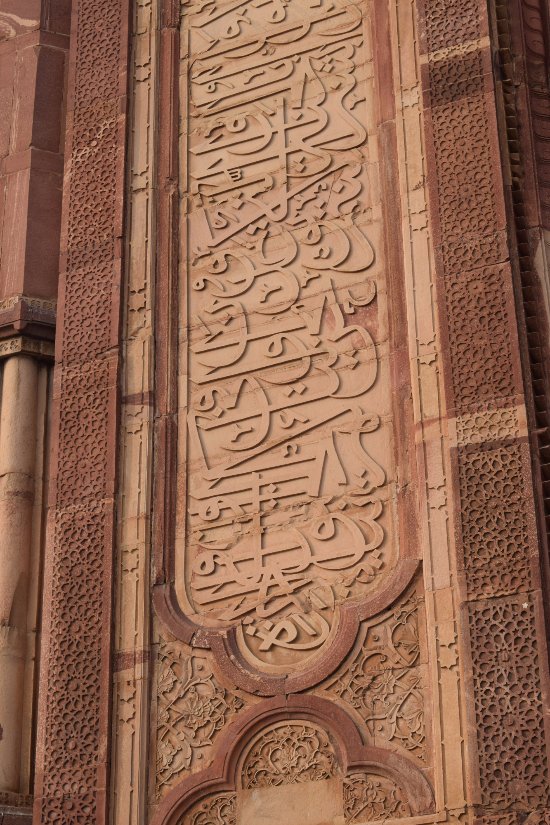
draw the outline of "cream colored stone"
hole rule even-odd
[[[369,3],[357,6],[337,0],[326,7],[313,0],[284,7],[271,0],[265,6],[247,5],[247,30],[240,31],[240,10],[227,6],[210,18],[196,2],[182,19],[182,40],[189,44],[190,87],[179,101],[189,107],[180,145],[181,187],[192,200],[181,236],[181,297],[180,396],[178,488],[190,491],[178,500],[175,555],[177,592],[183,610],[199,624],[241,625],[237,644],[250,665],[269,672],[310,666],[337,634],[340,602],[365,599],[392,578],[400,548],[398,496],[408,468],[398,481],[395,463],[396,442],[401,440],[392,393],[395,343],[389,340],[388,264],[385,260],[385,235],[376,78]]]
[[[0,724],[2,728],[0,743],[0,790],[21,792],[21,754],[23,736],[22,723],[24,703],[27,618],[33,514],[37,437],[38,366],[30,357],[14,356],[4,363],[0,415],[0,680]]]
[[[238,825],[302,825],[344,825],[342,780],[337,778],[318,782],[309,782],[239,791],[237,812]]]
[[[150,705],[149,630],[151,593],[149,587],[152,410],[146,399],[152,390],[152,328],[153,206],[153,160],[155,148],[153,129],[156,82],[156,21],[159,10],[157,0],[139,0],[133,7],[132,25],[134,50],[131,71],[131,136],[129,160],[131,170],[127,217],[129,250],[125,281],[123,396],[121,423],[120,475],[117,538],[115,637],[115,655],[120,657],[121,665],[114,680],[112,765],[110,818],[113,825],[141,825],[147,818],[147,790],[149,763],[154,757],[150,742]]]

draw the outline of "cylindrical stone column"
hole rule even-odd
[[[0,791],[20,792],[22,726],[26,650],[27,604],[36,460],[38,365],[32,358],[24,356],[12,356],[4,364],[0,414],[0,727]]]

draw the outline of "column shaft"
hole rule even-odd
[[[0,737],[0,791],[20,792],[22,725],[26,648],[27,612],[35,478],[37,434],[37,418],[38,364],[27,356],[15,356],[5,361],[0,412],[0,725],[2,729]]]

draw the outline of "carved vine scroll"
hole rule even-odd
[[[306,820],[314,825],[323,825],[329,821],[355,823],[432,814],[434,810],[433,792],[424,774],[410,759],[381,748],[364,746],[358,731],[347,713],[329,701],[309,695],[265,699],[259,706],[247,709],[230,724],[217,742],[214,760],[209,768],[184,780],[164,798],[154,815],[151,825],[232,825],[236,823],[265,821],[297,824]],[[310,805],[314,797],[318,805]]]

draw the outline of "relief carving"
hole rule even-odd
[[[393,781],[385,777],[363,773],[353,773],[344,780],[344,814],[346,823],[375,822],[404,817],[411,815],[411,810],[402,792]]]
[[[520,422],[517,408],[503,408],[505,409],[483,410],[457,417],[456,422],[457,441],[459,445],[482,442],[508,439],[516,437],[520,434]]]
[[[381,747],[365,745],[358,728],[347,712],[333,701],[310,694],[273,697],[245,709],[232,720],[218,740],[212,764],[204,771],[190,774],[160,801],[152,820],[152,825],[188,825],[233,822],[233,815],[240,825],[257,825],[264,821],[279,825],[325,825],[329,823],[364,822],[365,811],[380,819],[382,811],[395,817],[408,815],[417,816],[435,812],[433,791],[422,771],[410,758]],[[195,820],[200,813],[204,818]]]
[[[157,794],[159,795],[181,778],[181,774],[196,767],[205,767],[208,763],[211,750],[216,734],[245,704],[239,697],[221,687],[216,680],[207,658],[188,654],[178,643],[161,642],[158,655],[157,699],[157,763],[156,774]]]
[[[405,603],[379,618],[378,622],[369,622],[363,642],[348,664],[337,674],[336,678],[326,683],[325,689],[343,700],[357,711],[366,724],[372,741],[381,740],[400,746],[417,757],[425,757],[425,734],[423,684],[419,665],[420,653],[418,630],[418,598],[414,596]]]
[[[179,825],[236,825],[237,821],[236,816],[236,793],[226,793],[210,797],[197,804],[181,821]]]
[[[188,491],[178,502],[175,551],[177,595],[182,612],[206,628],[236,628],[239,652],[248,666],[272,673],[302,667],[337,634],[342,604],[363,601],[390,579],[398,561],[395,503],[398,499],[393,467],[393,427],[383,246],[376,161],[375,108],[367,6],[337,0],[270,2],[234,7],[191,2],[184,9],[180,31],[184,69],[189,75],[190,100],[182,116],[180,193],[187,205],[180,282],[189,284],[180,322],[189,329],[188,348],[181,347],[179,372],[187,395],[180,427],[180,488]]]
[[[530,810],[548,805],[548,771],[542,686],[547,677],[539,663],[545,659],[544,631],[538,639],[531,591],[540,588],[536,559],[541,547],[534,520],[531,459],[522,427],[524,421],[523,396],[528,374],[521,375],[522,367],[534,366],[535,396],[544,397],[538,359],[544,351],[534,331],[539,327],[528,317],[529,333],[519,347],[515,279],[509,259],[519,254],[514,265],[524,270],[530,252],[524,239],[526,206],[515,197],[510,204],[503,193],[503,171],[499,150],[502,137],[508,138],[509,154],[505,153],[504,187],[511,174],[513,192],[530,189],[518,184],[517,173],[523,135],[531,132],[514,121],[514,94],[520,91],[521,61],[513,54],[514,35],[502,21],[502,4],[497,4],[499,20],[495,26],[492,9],[477,0],[457,0],[450,4],[436,0],[422,0],[428,57],[426,135],[431,162],[433,223],[442,252],[440,263],[440,301],[443,338],[448,340],[446,403],[457,416],[458,450],[451,455],[457,486],[457,552],[459,571],[458,599],[467,601],[457,627],[462,657],[458,671],[471,672],[472,683],[465,738],[473,755],[465,760],[479,805],[477,822],[522,823]],[[449,620],[444,659],[453,662],[455,630]],[[521,30],[519,4],[508,4],[513,31]],[[522,277],[525,306],[530,307],[530,280]],[[500,44],[502,65],[494,72],[494,53]],[[518,244],[506,242],[516,231]],[[536,398],[536,411],[547,408]]]
[[[245,759],[242,771],[243,788],[247,789],[325,780],[330,778],[336,773],[337,765],[335,753],[325,732],[306,724],[289,723],[281,725],[263,734],[253,746]]]
[[[107,758],[111,681],[109,658],[112,647],[113,534],[117,411],[119,302],[120,286],[120,231],[123,207],[125,100],[128,37],[122,21],[129,18],[127,0],[79,0],[75,5],[71,58],[74,69],[69,107],[70,178],[66,187],[65,263],[60,288],[62,295],[60,350],[52,441],[56,446],[50,507],[44,600],[48,606],[41,660],[44,706],[40,725],[34,819],[38,822],[86,823],[103,821],[105,802],[105,775],[99,767]]]
[[[520,594],[515,596],[470,604],[469,611],[473,666],[475,713],[478,736],[480,783],[483,803],[488,806],[523,811],[550,804],[550,774],[545,745],[544,716],[540,683],[541,671],[538,655],[535,616],[531,597]]]
[[[528,476],[524,466],[527,460],[524,455],[522,445],[515,443],[468,450],[462,448],[458,450],[460,494],[469,505],[461,510],[462,537],[464,550],[460,563],[466,571],[468,592],[472,598],[481,598],[491,593],[500,594],[520,590],[529,586],[531,577],[530,567],[533,551],[531,546],[532,526],[526,495]]]

